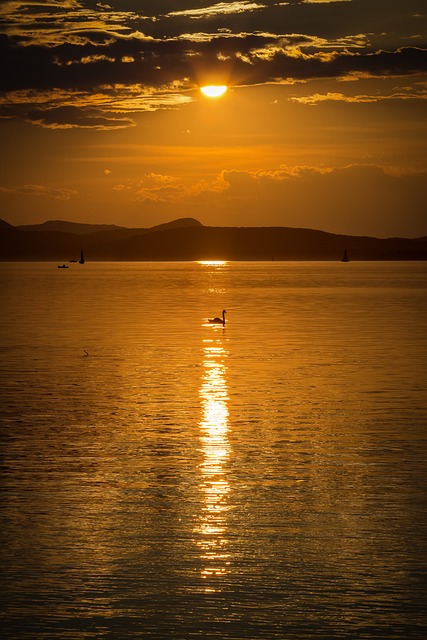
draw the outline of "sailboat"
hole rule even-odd
[[[350,261],[349,256],[347,250],[348,249],[344,249],[344,253],[342,258],[341,261],[344,262],[348,262]]]
[[[79,262],[80,264],[84,264],[85,262],[83,250],[81,250],[81,253]]]

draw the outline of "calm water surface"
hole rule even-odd
[[[219,265],[191,263],[89,263],[58,271],[55,264],[0,264],[1,312],[1,495],[2,637],[25,639],[262,639],[421,639],[427,637],[426,582],[427,263],[234,263]],[[207,325],[206,318],[219,313],[227,309],[227,327]]]

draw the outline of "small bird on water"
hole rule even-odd
[[[225,318],[226,310],[223,310],[222,313],[222,318],[217,317],[210,319],[208,319],[208,322],[212,324],[223,324],[221,325],[225,326]]]

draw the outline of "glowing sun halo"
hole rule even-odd
[[[227,86],[225,85],[207,85],[209,86],[204,86],[200,88],[201,92],[206,96],[212,98],[214,98],[222,96],[227,90]]]

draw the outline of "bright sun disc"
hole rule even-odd
[[[200,89],[203,94],[208,97],[213,98],[222,96],[226,91],[228,86],[224,85],[208,85],[210,86],[205,86]]]

